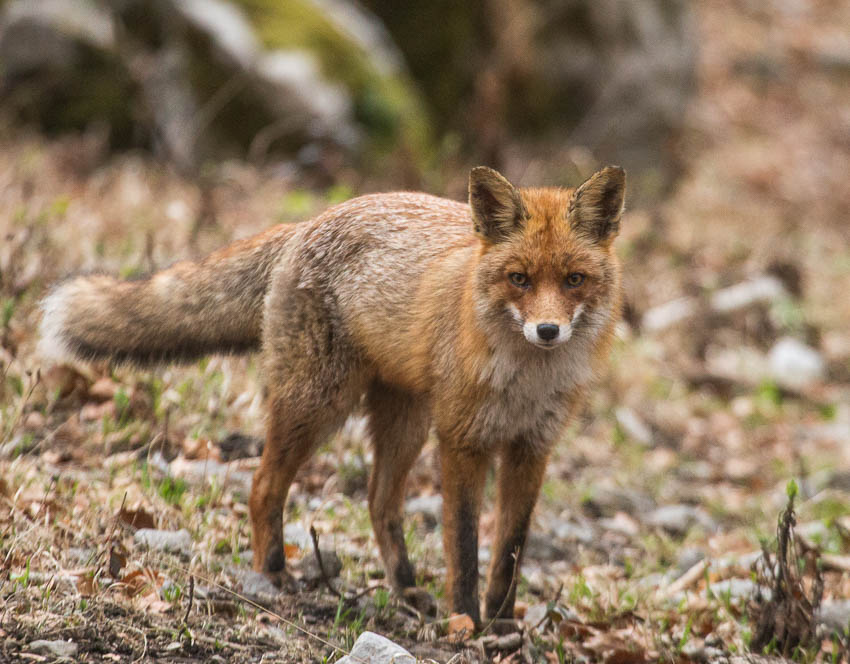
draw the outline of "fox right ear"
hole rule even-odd
[[[493,243],[502,241],[521,225],[526,215],[520,194],[512,184],[495,170],[482,166],[471,169],[469,180],[469,200],[475,231],[484,239]]]

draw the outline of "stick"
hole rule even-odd
[[[508,590],[498,610],[485,627],[480,634],[482,636],[486,635],[497,619],[502,613],[506,606],[511,595],[515,588],[517,576],[520,554],[520,549],[518,546],[512,554],[514,558],[511,580]]]
[[[194,595],[194,576],[190,574],[189,579],[189,597],[187,606],[185,614],[182,621],[184,626],[188,625],[188,620],[193,603]]]

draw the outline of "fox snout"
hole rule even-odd
[[[584,311],[584,304],[578,304],[569,321],[545,321],[525,320],[522,324],[523,334],[527,341],[542,348],[553,348],[569,340],[573,334],[576,324]]]

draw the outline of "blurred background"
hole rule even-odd
[[[850,4],[845,0],[506,0],[406,2],[374,0],[0,0],[0,418],[2,457],[96,469],[108,454],[147,451],[157,431],[166,464],[215,451],[219,460],[231,458],[235,432],[262,436],[260,381],[253,361],[219,357],[191,368],[144,372],[61,368],[39,374],[34,350],[38,300],[51,282],[70,273],[94,270],[137,276],[283,222],[297,222],[353,195],[412,188],[463,200],[469,167],[490,164],[519,185],[574,186],[604,163],[619,163],[629,171],[628,210],[617,245],[624,262],[627,297],[611,370],[554,462],[534,528],[542,536],[522,592],[542,594],[582,566],[613,565],[612,578],[625,586],[698,560],[758,550],[759,538],[772,533],[789,478],[798,477],[809,542],[836,557],[850,552],[850,33]],[[362,510],[368,449],[354,427],[307,468],[292,501],[303,507],[316,492],[332,502],[341,495]],[[430,450],[410,494],[435,494],[440,479]],[[827,599],[850,598],[850,574],[837,570],[829,580]],[[747,623],[734,615],[723,642],[746,644]],[[162,501],[148,490],[138,500]],[[326,532],[346,530],[331,519]],[[493,526],[485,522],[485,549]]]

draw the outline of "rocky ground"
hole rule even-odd
[[[134,276],[279,223],[300,220],[337,200],[395,183],[361,180],[347,172],[329,189],[307,188],[292,174],[222,163],[211,187],[202,189],[142,155],[126,155],[104,162],[86,138],[46,141],[7,124],[0,128],[0,592],[0,659],[18,661],[336,661],[368,630],[385,636],[424,661],[722,662],[750,653],[808,661],[847,661],[850,612],[850,262],[850,186],[850,101],[847,3],[772,3],[770,9],[718,0],[701,5],[699,91],[680,147],[687,169],[673,195],[661,205],[629,210],[619,242],[627,273],[627,308],[608,374],[551,462],[520,579],[517,625],[492,625],[486,634],[466,634],[461,623],[419,615],[387,593],[369,525],[365,492],[370,455],[361,420],[353,420],[304,467],[291,494],[286,553],[303,589],[284,596],[251,572],[246,495],[261,443],[262,413],[257,365],[252,358],[211,358],[193,366],[144,372],[108,366],[41,368],[34,353],[38,302],[48,284],[68,273],[95,269]],[[409,483],[407,539],[423,585],[440,598],[444,573],[440,539],[438,467],[429,444]],[[482,565],[486,562],[494,523],[486,514],[482,523]],[[315,528],[329,581],[319,571],[309,529]],[[459,196],[464,173],[446,173],[447,193]],[[779,518],[794,495],[796,526]],[[529,171],[545,183],[545,163]],[[762,548],[779,557],[764,565]]]

